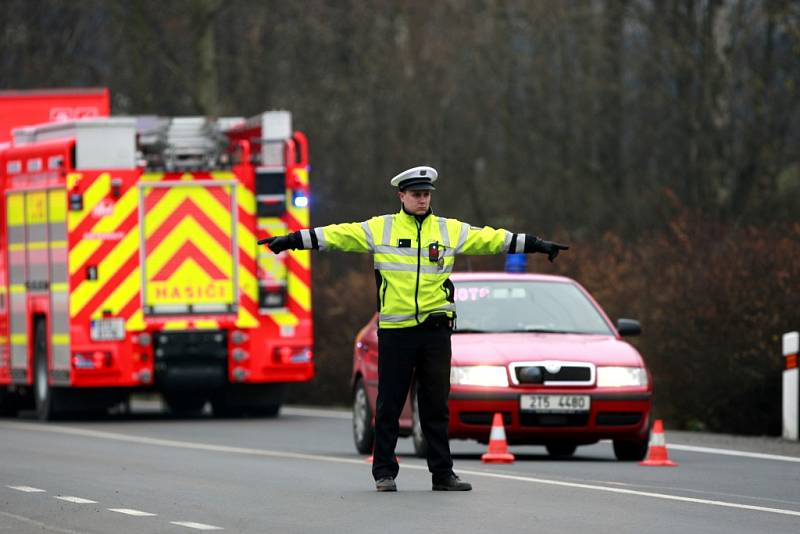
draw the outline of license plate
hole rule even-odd
[[[586,395],[521,395],[520,402],[520,408],[524,411],[530,411],[542,413],[570,413],[587,412],[590,408],[590,396]]]
[[[91,338],[95,341],[99,341],[120,340],[125,338],[125,323],[123,319],[119,318],[112,319],[92,320],[91,323]]]

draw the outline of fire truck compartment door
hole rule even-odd
[[[238,250],[236,233],[237,225],[236,181],[198,181],[168,181],[140,184],[141,253],[143,307],[146,314],[232,313],[237,311],[238,295],[238,255],[233,252]]]

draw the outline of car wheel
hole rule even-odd
[[[553,457],[558,457],[562,458],[571,457],[575,452],[577,448],[577,444],[566,442],[554,442],[546,444],[546,448],[549,455]]]
[[[613,447],[616,458],[620,461],[640,461],[644,460],[647,454],[649,442],[648,438],[637,440],[613,440]]]
[[[356,449],[361,454],[369,454],[373,452],[374,438],[374,430],[372,422],[372,416],[365,387],[362,379],[358,379],[354,391],[352,416],[353,436]]]
[[[426,458],[428,449],[427,442],[422,429],[419,411],[418,397],[415,390],[412,399],[412,438],[415,455],[421,458]]]

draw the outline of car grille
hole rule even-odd
[[[589,418],[589,413],[573,414],[546,414],[521,412],[519,416],[521,426],[548,427],[576,427],[587,426]]]
[[[639,423],[642,418],[642,413],[636,412],[601,412],[597,414],[596,423],[600,426],[611,426],[634,425]]]
[[[595,370],[594,365],[589,363],[563,362],[524,362],[511,364],[512,379],[515,384],[539,384],[556,386],[573,385],[593,385]]]
[[[473,425],[485,425],[487,426],[492,424],[495,412],[461,412],[459,416],[460,421],[462,424]],[[507,426],[511,424],[511,413],[507,412],[502,412],[503,424]]]

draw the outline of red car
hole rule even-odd
[[[625,335],[638,335],[642,329],[636,320],[618,319],[616,327],[589,293],[575,281],[566,277],[532,274],[486,273],[454,273],[451,278],[454,284],[457,309],[456,328],[452,337],[452,352],[449,438],[488,442],[493,415],[501,412],[509,445],[544,445],[551,456],[571,456],[579,446],[611,438],[617,459],[631,461],[644,459],[648,446],[653,390],[651,375],[637,350],[621,339]],[[377,391],[377,315],[355,337],[352,380],[353,402],[353,431],[356,448],[362,455],[371,453],[374,439],[374,419]],[[416,454],[424,457],[426,446],[418,418],[413,385],[400,420],[401,435],[412,437]]]

